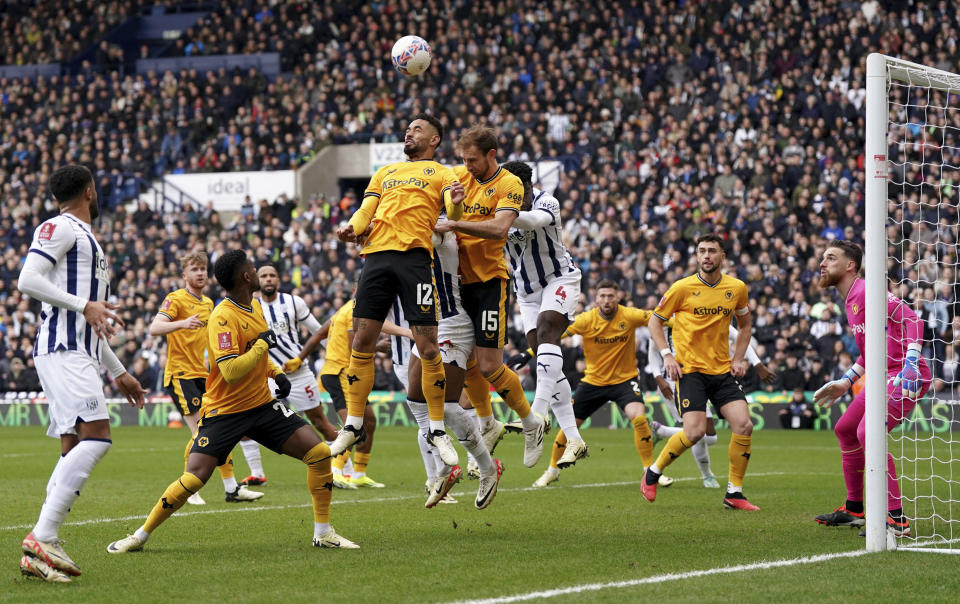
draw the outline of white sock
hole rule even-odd
[[[134,536],[145,542],[149,538],[150,534],[145,531],[142,526],[134,532]]]
[[[224,478],[222,479],[225,491],[228,493],[232,493],[238,489],[238,484],[234,476],[229,478]]]
[[[559,400],[552,400],[551,404],[554,415],[560,428],[569,440],[583,440],[577,425],[571,398],[571,389],[568,381],[563,374],[555,384],[555,391]]]
[[[734,486],[732,482],[728,482],[727,491],[727,493],[742,493],[742,486]]]
[[[46,487],[46,499],[50,498],[52,491],[56,484],[57,480],[58,472],[62,465],[63,460],[66,455],[61,455],[58,459],[57,463],[51,474]]]
[[[323,537],[331,528],[329,523],[320,523],[314,522],[314,537],[319,538]]]
[[[354,469],[353,465],[352,456],[347,459],[344,465],[343,470],[343,474],[353,476],[353,469]]]
[[[265,476],[262,464],[262,459],[259,444],[253,440],[241,440],[240,444],[252,475],[263,479]]]
[[[667,426],[663,424],[659,424],[659,428],[656,430],[656,434],[659,438],[663,439],[667,439],[674,434],[682,431],[682,426]]]
[[[663,473],[662,472],[655,461],[651,466],[648,467],[648,470],[652,473],[659,474]]]
[[[555,476],[559,474],[560,470],[559,469],[552,466],[548,465],[546,471],[547,474],[551,476]]]
[[[536,372],[537,378],[535,399],[531,405],[533,411],[542,415],[546,415],[549,406],[553,406],[558,399],[559,394],[556,387],[557,383],[563,376],[562,370],[563,360],[560,347],[554,344],[546,343],[539,343],[536,353]]]
[[[445,432],[446,430],[445,424],[443,420],[438,420],[440,421],[429,419],[429,430],[431,433],[437,431]]]
[[[362,427],[363,416],[354,416],[348,415],[344,423],[345,426],[350,426],[358,430]]]
[[[351,478],[354,479],[358,479],[362,478],[366,476],[366,472],[361,472],[357,471],[351,473]]]
[[[58,462],[58,475],[50,494],[42,506],[38,520],[33,530],[34,537],[40,542],[49,542],[57,540],[59,528],[89,477],[93,469],[108,451],[112,443],[110,440],[85,439],[81,441]]]
[[[480,432],[475,421],[471,416],[472,414],[461,408],[457,402],[447,402],[445,406],[445,420],[466,450],[474,457],[482,474],[489,475],[496,471],[493,461],[483,442]]]
[[[435,448],[426,441],[426,433],[429,428],[429,419],[427,406],[425,402],[412,401],[408,398],[406,403],[419,427],[417,434],[417,441],[427,478],[431,483],[436,480],[438,469],[435,452]]]
[[[692,452],[696,460],[702,476],[704,478],[713,476],[710,461],[708,447],[716,443],[718,439],[717,435],[705,435],[701,440],[694,444],[692,448]]]
[[[480,418],[478,415],[478,420],[481,430],[487,429],[496,421],[497,421],[493,414],[489,416],[487,416]]]

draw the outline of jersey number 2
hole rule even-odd
[[[281,412],[284,416],[288,418],[294,414],[293,410],[289,409],[283,404],[279,402],[276,402],[271,406],[275,409]]]

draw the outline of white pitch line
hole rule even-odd
[[[537,599],[543,599],[573,594],[669,582],[694,578],[756,570],[762,570],[821,562],[833,559],[858,557],[867,553],[865,549],[853,551],[824,554],[801,558],[776,560],[771,562],[762,562],[679,573],[656,575],[640,579],[602,583],[581,584],[562,588],[492,598],[456,601],[452,604],[502,604]]]
[[[226,513],[304,508],[313,505],[308,503],[270,506],[238,507],[178,512],[177,517]],[[331,501],[333,505],[380,503],[423,499],[422,495],[408,495],[404,496],[340,500]],[[64,523],[63,526],[78,526],[144,519],[144,515],[110,518],[98,518]],[[566,485],[558,488],[602,488],[620,486],[638,485],[641,481],[622,481],[620,482]],[[526,492],[533,491],[541,492],[545,490],[532,487],[498,489],[499,492]],[[0,527],[0,531],[30,529],[35,524],[23,524]],[[751,477],[777,476],[787,474],[784,472],[772,472],[768,473],[753,473]],[[458,491],[451,493],[455,496],[465,496],[471,493],[467,491]],[[677,478],[676,481],[698,481],[700,478]],[[550,490],[557,490],[556,486]]]

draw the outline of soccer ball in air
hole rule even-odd
[[[394,44],[391,55],[393,64],[397,71],[406,76],[417,76],[423,73],[429,67],[432,57],[430,47],[424,39],[418,36],[409,35],[401,38]]]

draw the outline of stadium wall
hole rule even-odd
[[[162,395],[150,398],[144,410],[136,410],[123,399],[109,399],[107,405],[111,426],[165,426],[172,417],[179,418],[169,397]],[[22,393],[23,397],[16,397],[16,393],[8,393],[6,400],[0,401],[0,427],[45,426],[48,422],[48,409],[43,396],[36,393]],[[938,433],[950,431],[960,432],[960,414],[951,413],[951,406],[960,405],[960,401],[926,398],[915,407],[910,418],[901,425],[913,430],[915,423],[920,431]],[[756,430],[771,429],[782,429],[779,418],[780,411],[787,408],[791,392],[761,392],[748,394],[749,410]],[[416,425],[404,402],[404,394],[397,392],[373,391],[368,399],[378,419],[378,425],[412,427]],[[629,421],[614,404],[607,404],[585,422],[584,427],[632,428]],[[849,405],[841,402],[828,409],[815,408],[819,414],[814,423],[814,430],[831,430]],[[662,396],[650,393],[645,399],[650,411],[647,416],[668,426],[675,423]],[[511,411],[494,392],[493,405],[495,416],[505,421],[513,419]],[[335,425],[339,422],[329,404],[325,406],[328,416]],[[812,400],[813,393],[808,391],[805,395],[808,401]],[[328,395],[321,393],[321,399],[328,403]],[[717,427],[726,428],[725,422],[719,421]],[[533,398],[532,391],[527,398]]]

